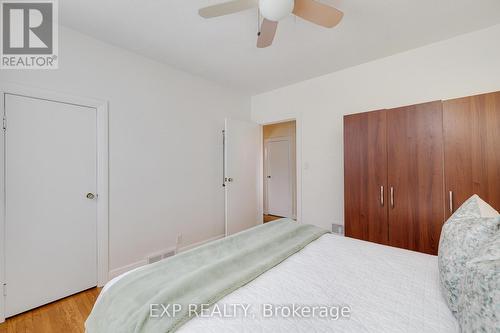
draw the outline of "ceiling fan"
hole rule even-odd
[[[235,0],[203,8],[199,10],[199,15],[204,18],[211,18],[231,14],[249,9],[258,7],[261,14],[264,18],[258,34],[257,45],[258,48],[264,48],[271,45],[277,30],[278,22],[292,13],[297,16],[316,24],[324,27],[331,28],[335,27],[343,18],[343,12],[333,7],[321,3],[314,0]]]

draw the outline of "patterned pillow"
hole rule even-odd
[[[462,332],[500,332],[500,232],[497,232],[496,236],[485,246],[479,251],[478,256],[469,261],[466,265],[465,274],[462,285],[462,293],[459,299],[458,308],[458,318]]]
[[[461,205],[453,214],[448,221],[452,219],[456,219],[476,217],[496,217],[500,214],[496,210],[487,203],[480,198],[477,194],[474,194]]]
[[[475,194],[465,202],[446,222],[443,227],[439,244],[438,257],[440,284],[441,290],[443,295],[446,300],[451,311],[456,315],[458,310],[458,302],[461,291],[462,280],[464,276],[466,263],[472,258],[476,256],[481,247],[489,241],[498,231],[500,227],[500,216],[494,214],[495,210],[491,208],[492,212],[484,209],[481,199]],[[483,217],[485,216],[497,216],[495,217]]]

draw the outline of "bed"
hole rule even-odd
[[[176,332],[381,332],[459,332],[459,325],[440,293],[437,257],[367,242],[331,234],[324,234],[282,262],[218,301],[215,305],[222,309],[225,305],[247,304],[250,315],[225,318],[221,316],[203,317],[194,317],[179,328]],[[262,305],[268,303],[276,306],[296,304],[308,306],[327,305],[347,306],[350,310],[349,316],[335,320],[330,318],[288,316],[284,313],[268,318],[263,315]],[[106,285],[96,303],[97,305],[112,286],[129,274],[135,274],[145,268],[140,268],[113,279]]]

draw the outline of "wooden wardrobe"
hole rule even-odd
[[[442,225],[448,216],[471,195],[477,193],[498,210],[500,209],[500,92],[446,101],[440,101],[344,116],[344,178],[345,226],[346,236],[436,255]]]

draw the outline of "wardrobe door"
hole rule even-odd
[[[445,101],[443,110],[445,149],[446,216],[450,216],[454,210],[473,194],[477,194],[497,210],[500,210],[500,92]]]
[[[386,128],[386,112],[383,110],[346,116],[344,118],[344,181],[345,215],[345,232],[347,236],[379,243],[386,244],[388,235],[387,224],[387,163]]]
[[[431,254],[436,254],[442,225],[444,221],[443,172],[442,102],[433,102],[423,104],[387,110],[388,174],[389,198],[389,244],[398,247]]]

